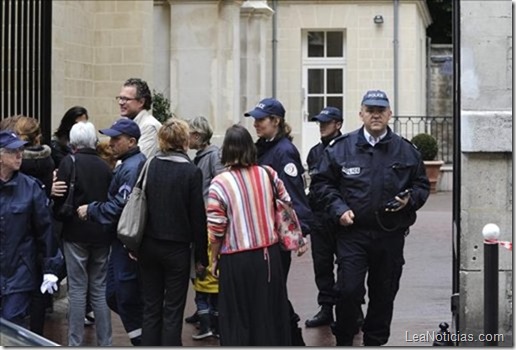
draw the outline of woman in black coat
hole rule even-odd
[[[95,315],[97,342],[99,346],[112,346],[111,315],[106,302],[106,284],[108,260],[112,235],[108,234],[108,228],[98,223],[80,220],[75,210],[78,206],[96,201],[106,202],[112,175],[111,169],[104,160],[99,157],[95,148],[97,141],[96,129],[91,122],[78,122],[70,130],[70,143],[75,152],[63,158],[59,166],[57,177],[57,181],[65,181],[69,190],[71,181],[75,181],[73,201],[73,214],[68,217],[58,217],[63,223],[63,248],[66,261],[69,301],[69,309],[68,346],[81,346],[83,341],[86,301],[88,296]],[[63,197],[56,198],[54,208],[57,214],[62,206],[69,192]],[[71,178],[75,167],[75,179]]]
[[[207,224],[203,196],[203,180],[201,170],[192,163],[186,154],[189,142],[189,131],[187,122],[174,118],[169,118],[158,131],[159,152],[155,158],[150,159],[145,190],[147,197],[148,215],[142,243],[138,255],[141,277],[144,306],[142,334],[142,346],[181,346],[182,321],[190,278],[191,247],[193,242],[196,271],[201,273],[208,264],[207,247]]]

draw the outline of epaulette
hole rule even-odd
[[[401,137],[401,138],[412,146],[417,150],[418,149],[416,145],[414,145],[411,141],[404,137]]]
[[[331,147],[338,142],[348,137],[349,135],[349,133],[345,134],[339,136],[335,138],[329,142],[328,147]]]

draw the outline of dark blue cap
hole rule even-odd
[[[341,112],[338,108],[334,107],[325,107],[319,114],[311,118],[312,121],[327,122],[333,120],[341,122],[343,121],[342,113]]]
[[[247,117],[251,116],[257,119],[261,119],[273,115],[283,118],[285,117],[285,110],[282,104],[277,100],[273,98],[265,98],[258,103],[253,110],[243,114]]]
[[[28,143],[27,141],[23,141],[18,137],[16,133],[11,130],[5,130],[0,132],[0,148],[13,149],[17,149],[23,146]]]
[[[134,138],[139,139],[141,134],[139,126],[133,120],[123,117],[114,122],[112,126],[107,129],[103,129],[99,130],[100,133],[111,137],[116,137],[124,134]]]
[[[384,92],[380,90],[370,90],[365,94],[362,100],[362,105],[368,106],[372,106],[389,107],[389,100],[385,92]]]

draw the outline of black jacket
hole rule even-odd
[[[108,190],[112,177],[112,173],[110,168],[105,161],[100,158],[94,149],[85,148],[79,150],[74,154],[76,179],[74,197],[74,205],[75,209],[81,205],[96,201],[107,201]],[[108,227],[92,221],[81,221],[75,212],[73,217],[63,220],[63,239],[70,242],[109,244],[113,238],[113,235],[109,233]],[[57,179],[66,182],[69,188],[71,178],[72,166],[72,162],[71,155],[67,155],[62,160],[58,170]],[[68,194],[68,191],[64,197],[55,197],[54,212],[58,211]]]
[[[148,214],[145,235],[162,240],[189,243],[193,242],[195,247],[195,262],[201,262],[204,266],[208,266],[207,247],[207,222],[203,196],[203,182],[202,171],[192,163],[181,163],[155,158],[150,163],[147,175],[147,181],[145,190],[147,198]]]
[[[262,137],[255,143],[258,151],[258,164],[271,166],[277,172],[279,177],[284,183],[288,193],[291,198],[293,206],[300,221],[303,235],[305,236],[310,234],[313,223],[313,215],[308,203],[308,200],[305,192],[303,176],[304,171],[298,150],[290,140],[286,137],[281,137],[272,141],[265,141]]]
[[[53,172],[55,168],[55,164],[51,156],[51,150],[49,146],[45,145],[34,146],[26,147],[23,152],[23,159],[20,171],[27,175],[33,176],[42,182],[45,187],[44,188],[46,194],[50,199],[51,190],[53,179]]]
[[[383,230],[382,226],[388,228],[396,228],[400,231],[404,231],[415,222],[416,212],[425,202],[429,194],[429,182],[426,175],[423,162],[417,149],[408,141],[393,133],[389,128],[386,136],[373,148],[364,138],[363,127],[330,142],[325,151],[319,167],[319,172],[312,180],[312,187],[318,199],[322,201],[337,223],[343,213],[351,209],[355,215],[354,223],[350,228],[370,228]],[[398,212],[388,213],[384,212],[384,204],[398,193],[408,188],[412,189],[411,198],[407,206]]]

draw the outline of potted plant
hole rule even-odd
[[[411,142],[414,144],[421,154],[422,158],[424,162],[427,176],[430,182],[430,193],[437,193],[437,184],[441,173],[440,170],[441,166],[445,163],[441,160],[435,160],[438,153],[438,146],[437,141],[432,135],[425,133],[420,133],[412,138]]]
[[[170,112],[170,100],[165,97],[163,93],[153,90],[153,94],[152,98],[153,102],[152,105],[152,113],[155,118],[163,124],[168,118],[173,117],[173,113]]]

